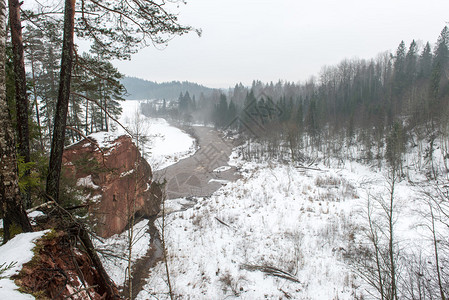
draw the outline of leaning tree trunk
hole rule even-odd
[[[62,163],[62,158],[64,147],[65,132],[70,94],[70,86],[73,61],[74,33],[74,26],[75,4],[76,0],[65,0],[64,25],[63,45],[62,52],[60,78],[58,98],[54,120],[54,127],[52,140],[48,174],[47,178],[46,189],[47,194],[53,198],[57,202],[59,202],[59,186]]]
[[[29,139],[28,112],[28,103],[26,85],[26,79],[24,59],[24,51],[22,35],[22,27],[20,19],[20,5],[18,0],[8,0],[11,35],[11,38],[13,49],[14,78],[15,82],[15,95],[17,114],[18,146],[18,152],[23,158],[25,163],[30,162],[30,143]],[[27,187],[27,189],[24,194],[26,208],[31,208],[31,201],[30,192]],[[29,170],[26,175],[30,174]]]
[[[5,0],[0,0],[0,211],[3,215],[4,238],[4,242],[10,239],[15,233],[33,231],[23,206],[18,185],[18,173],[13,126],[7,104],[6,97],[5,58],[6,32],[6,5]]]

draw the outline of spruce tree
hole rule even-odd
[[[401,41],[401,42],[398,47],[395,54],[393,68],[394,66],[394,76],[393,87],[394,95],[396,96],[400,96],[404,88],[404,84],[406,75],[406,49],[404,41]]]
[[[230,129],[235,129],[236,124],[235,124],[234,120],[236,119],[237,115],[237,108],[233,100],[232,99],[229,103],[227,117],[227,126],[231,126]]]
[[[441,32],[440,36],[439,36],[435,50],[432,70],[431,85],[431,90],[430,92],[433,99],[437,99],[439,95],[440,89],[442,82],[445,78],[447,72],[449,61],[449,31],[446,25]]]
[[[429,42],[427,42],[419,58],[419,73],[418,77],[421,79],[429,79],[432,69],[432,53],[431,48]]]
[[[418,52],[417,46],[415,40],[413,40],[410,45],[405,60],[405,75],[407,79],[407,84],[409,85],[413,83],[416,79],[418,74],[417,65],[418,56],[417,55],[417,50]]]

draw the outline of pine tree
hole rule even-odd
[[[192,107],[192,100],[190,95],[188,91],[186,91],[186,94],[185,92],[183,102],[185,106],[185,110],[186,112],[190,112]]]
[[[165,44],[174,36],[183,34],[194,30],[188,26],[183,26],[178,23],[177,16],[166,11],[164,6],[147,0],[139,0],[104,2],[100,4],[95,1],[80,4],[77,8],[75,0],[65,0],[64,11],[64,28],[60,78],[53,133],[46,189],[48,195],[58,201],[62,159],[69,101],[71,90],[72,67],[74,62],[74,45],[75,23],[77,27],[77,34],[81,37],[95,41],[95,46],[100,49],[103,57],[108,59],[113,58],[128,58],[143,45]],[[75,20],[76,12],[80,12],[79,17]]]
[[[0,213],[3,219],[3,242],[8,241],[15,233],[32,231],[31,225],[26,214],[19,191],[18,180],[18,170],[16,154],[16,145],[14,139],[14,133],[10,115],[6,99],[5,53],[6,37],[6,6],[4,0],[0,0],[0,158]]]
[[[9,8],[9,21],[10,25],[14,67],[16,113],[18,138],[18,147],[19,155],[23,158],[25,163],[30,163],[30,149],[29,116],[29,107],[26,83],[26,78],[24,56],[24,50],[22,34],[22,28],[20,16],[20,5],[18,0],[8,0]],[[27,201],[26,205],[29,209],[31,207],[31,203],[29,191],[27,191]]]
[[[186,95],[183,95],[182,91],[178,99],[178,108],[180,113],[183,113],[188,111],[189,104],[188,103],[188,98],[186,97],[187,93],[186,91]]]

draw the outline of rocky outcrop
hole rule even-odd
[[[13,278],[22,291],[32,295],[39,299],[90,299],[95,300],[106,299],[112,299],[111,294],[119,296],[117,287],[112,283],[106,287],[97,268],[93,267],[91,258],[83,251],[76,247],[75,237],[63,231],[56,231],[52,230],[42,238],[36,242],[36,246],[33,250],[34,256],[31,261],[23,265],[22,270],[16,275]]]
[[[89,211],[94,221],[94,228],[101,237],[108,237],[114,234],[123,232],[129,222],[132,215],[151,216],[157,215],[160,209],[161,191],[157,183],[152,181],[152,171],[150,166],[137,149],[129,136],[121,136],[107,141],[98,141],[85,139],[65,149],[63,156],[64,175],[79,186],[83,187],[88,195]]]

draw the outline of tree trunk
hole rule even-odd
[[[89,106],[89,100],[86,99],[85,114],[85,134],[86,136],[89,135],[89,127],[88,123],[89,124],[88,120]]]
[[[46,190],[47,194],[57,201],[58,203],[60,174],[61,174],[62,158],[64,147],[65,132],[70,94],[70,86],[73,61],[74,33],[74,26],[75,4],[76,0],[65,0],[64,25],[63,45],[61,63],[60,80],[57,105],[54,120],[54,126],[51,149],[49,167],[49,172],[47,177]]]
[[[15,233],[32,231],[30,223],[28,219],[21,200],[18,184],[18,174],[13,127],[6,99],[5,57],[6,31],[6,4],[4,0],[0,0],[0,212],[3,216],[4,238],[4,242],[10,239]]]
[[[83,226],[77,226],[76,229],[78,231],[78,235],[80,239],[83,244],[89,258],[90,256],[93,267],[99,272],[100,278],[101,287],[106,290],[106,299],[121,299],[118,291],[114,283],[110,278],[103,266],[98,256],[87,231]]]
[[[36,80],[34,62],[34,57],[32,54],[31,63],[31,64],[33,87],[34,102],[36,113],[36,120],[38,125],[39,135],[39,139],[42,152],[43,150],[44,152],[44,145],[42,131],[40,119],[40,116],[38,102],[38,98],[36,84]]]
[[[18,146],[19,155],[23,157],[25,163],[30,162],[30,147],[29,136],[28,115],[29,117],[28,108],[28,103],[26,87],[26,79],[24,59],[24,50],[22,36],[22,28],[20,18],[20,5],[18,0],[8,0],[11,35],[13,50],[14,77],[15,83],[15,95],[17,114]],[[31,208],[31,199],[29,190],[27,190],[24,195],[26,207]]]
[[[397,289],[396,276],[397,278],[396,269],[396,256],[394,244],[395,244],[394,237],[394,201],[395,185],[397,178],[397,172],[396,167],[393,167],[392,172],[392,176],[390,186],[390,197],[389,208],[387,213],[389,226],[388,232],[389,236],[389,246],[388,250],[389,254],[391,289],[391,299],[398,300]]]

